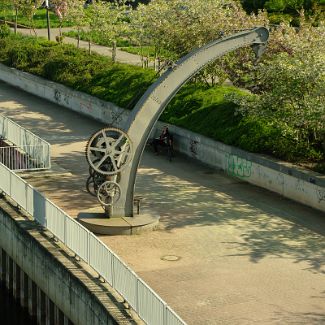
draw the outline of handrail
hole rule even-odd
[[[186,324],[147,284],[108,247],[97,237],[58,207],[24,180],[0,162],[0,191],[11,197],[20,208],[24,210],[33,217],[33,219],[53,233],[53,235],[87,263],[106,281],[119,293],[147,324],[158,325],[182,325]]]
[[[15,122],[8,118],[0,114],[0,137],[1,137],[9,141],[18,147],[35,160],[40,163],[40,167],[36,169],[47,169],[51,168],[50,151],[50,144],[46,141],[41,138],[30,131],[22,127]],[[36,150],[36,148],[40,149],[42,150]]]

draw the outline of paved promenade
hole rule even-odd
[[[160,229],[154,232],[133,236],[100,237],[123,259],[189,324],[325,324],[325,216],[314,210],[257,187],[248,184],[178,156],[171,164],[163,157],[154,155],[149,151],[144,154],[137,178],[136,193],[145,197],[143,209],[161,216]],[[0,82],[0,112],[52,143],[54,171],[32,176],[27,180],[72,216],[76,217],[78,213],[98,205],[97,200],[86,193],[84,185],[86,180],[88,167],[84,154],[86,142],[93,132],[104,126],[100,123],[90,120],[64,108],[33,96]]]

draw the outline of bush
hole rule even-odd
[[[104,37],[101,33],[93,31],[80,31],[79,35],[80,39],[81,40],[85,41],[89,41],[89,40],[93,43],[104,46],[112,47],[112,41],[111,41]],[[130,45],[130,42],[126,39],[119,38],[115,41],[117,42],[117,47],[125,47]],[[77,39],[78,37],[78,32],[76,31],[69,31],[62,34],[66,36]]]
[[[109,58],[94,54],[89,55],[86,51],[77,48],[72,45],[60,44],[41,39],[11,35],[6,38],[0,38],[0,61],[5,64],[18,69],[35,74],[50,80],[61,83],[75,89],[114,103],[123,107],[131,106],[134,98],[137,98],[144,93],[148,86],[152,83],[156,76],[154,70],[144,70],[139,67],[123,64],[113,63]]]
[[[1,25],[0,26],[0,38],[3,38],[9,36],[11,31],[10,30],[9,26],[5,24]]]

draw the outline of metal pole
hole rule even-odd
[[[52,39],[51,38],[50,33],[50,23],[49,8],[49,0],[45,0],[46,8],[47,24],[48,36],[48,40]]]
[[[14,33],[17,34],[17,30],[18,18],[18,8],[15,8],[15,20],[14,29]]]
[[[116,48],[117,44],[115,40],[114,39],[112,46],[113,44],[112,49],[112,61],[115,62],[116,62],[116,50],[117,50]]]

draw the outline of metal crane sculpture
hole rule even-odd
[[[182,86],[194,75],[217,58],[236,49],[247,46],[251,46],[257,59],[261,56],[265,49],[269,34],[268,30],[264,26],[237,33],[231,36],[216,40],[192,52],[180,59],[171,67],[154,83],[148,89],[133,109],[123,130],[110,127],[104,128],[95,133],[90,139],[86,148],[86,156],[92,172],[96,174],[101,181],[96,187],[97,197],[102,206],[106,207],[107,217],[133,217],[133,202],[136,174],[141,157],[150,133],[166,106]]]

